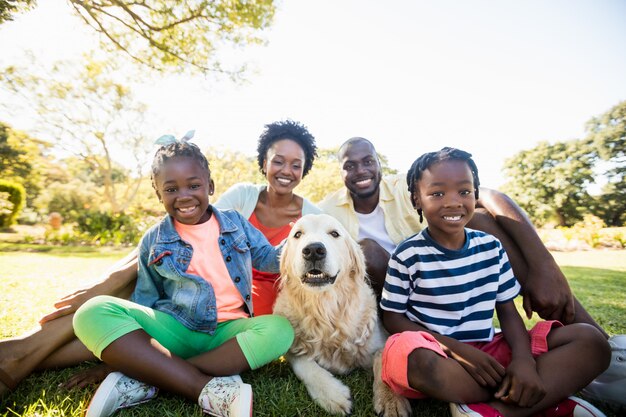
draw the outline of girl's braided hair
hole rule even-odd
[[[208,176],[210,173],[209,162],[198,146],[194,143],[183,141],[177,141],[175,142],[163,145],[156,151],[152,164],[151,171],[151,177],[153,188],[155,185],[155,179],[163,166],[168,160],[180,157],[186,157],[191,158],[200,164],[200,166],[206,169]]]

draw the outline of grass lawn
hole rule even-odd
[[[129,249],[56,248],[40,251],[41,247],[0,243],[0,286],[3,290],[0,294],[0,337],[5,338],[21,334],[37,325],[38,317],[51,310],[54,301],[100,275],[115,261],[127,253]],[[555,257],[570,280],[570,284],[582,303],[610,334],[626,333],[626,251],[591,251],[572,253],[555,253]],[[16,390],[0,400],[0,416],[35,416],[39,417],[82,416],[96,386],[87,389],[63,390],[56,386],[78,370],[93,365],[88,363],[78,367],[61,370],[36,373],[22,382]],[[276,361],[260,370],[242,375],[245,381],[252,384],[254,392],[254,416],[326,416],[324,412],[311,401],[303,385],[296,379],[286,362]],[[115,416],[203,416],[195,404],[170,394],[161,394],[155,401],[119,412]],[[354,401],[353,416],[373,416],[374,412],[371,403],[371,374],[366,371],[357,371],[341,378],[351,389]],[[426,400],[414,404],[413,416],[449,416],[447,405],[434,401]],[[610,417],[618,415],[604,409]]]

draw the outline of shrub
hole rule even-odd
[[[4,180],[0,180],[0,227],[4,228],[9,227],[15,223],[16,219],[24,205],[25,197],[25,191],[22,185],[14,182]]]
[[[87,210],[80,213],[76,220],[78,231],[90,236],[91,242],[103,245],[108,244],[118,245],[123,244],[137,244],[141,236],[141,232],[137,227],[131,217],[122,213],[115,214],[93,210]]]

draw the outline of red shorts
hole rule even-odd
[[[419,399],[428,397],[426,395],[410,387],[408,381],[408,356],[414,349],[423,348],[431,350],[443,357],[447,357],[441,346],[431,334],[421,331],[415,332],[407,331],[390,336],[385,345],[382,356],[382,379],[394,392],[405,397]],[[495,358],[502,366],[507,367],[511,360],[511,350],[502,333],[498,333],[491,342],[466,342],[471,345]],[[529,332],[532,356],[536,357],[548,351],[547,336],[553,327],[562,327],[561,323],[557,321],[540,321]]]

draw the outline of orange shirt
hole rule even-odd
[[[240,293],[234,284],[228,272],[218,244],[219,224],[213,214],[207,222],[195,225],[187,225],[174,221],[174,226],[181,238],[193,247],[193,254],[186,272],[201,277],[212,285],[215,294],[218,323],[241,318],[249,317],[244,308],[244,301]]]

